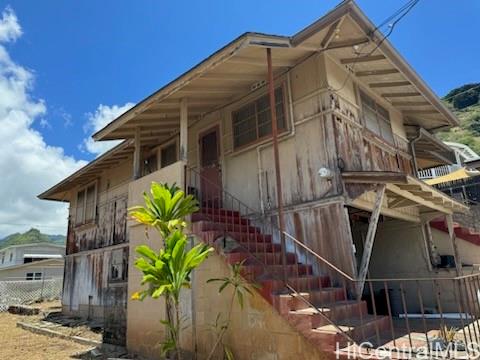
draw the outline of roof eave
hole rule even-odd
[[[265,34],[252,32],[248,32],[241,35],[220,49],[167,84],[112,121],[92,136],[95,141],[103,140],[108,134],[117,129],[132,118],[146,110],[150,105],[171,95],[190,82],[203,74],[211,68],[224,62],[234,55],[245,46],[284,47],[290,47],[290,38],[286,36]]]
[[[93,167],[101,161],[107,158],[113,154],[125,148],[132,143],[132,140],[125,140],[116,146],[106,152],[97,158],[87,164],[66,178],[49,189],[36,196],[42,200],[48,200],[64,202],[69,202],[65,199],[60,199],[53,197],[53,196],[58,189],[65,184],[81,175],[85,172]]]
[[[419,75],[407,62],[403,57],[393,46],[388,39],[384,39],[378,49],[387,57],[412,84],[414,84],[417,88],[445,118],[449,124],[448,126],[459,126],[459,121],[457,118],[440,99],[426,83],[422,79]],[[344,6],[348,7],[349,14],[361,27],[367,34],[372,34],[376,27],[356,4],[354,1],[350,1]],[[371,36],[374,37],[378,35],[374,34]]]

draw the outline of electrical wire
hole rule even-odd
[[[355,68],[356,64],[361,57],[367,57],[374,53],[388,37],[392,34],[395,27],[398,23],[401,20],[418,4],[420,0],[410,0],[394,13],[387,18],[370,33],[368,37],[372,38],[377,30],[382,27],[390,21],[397,18],[389,27],[389,31],[383,37],[376,45],[372,50],[367,53],[362,53],[362,51],[358,51],[356,54],[356,57],[352,63],[350,71],[348,73],[339,89],[330,89],[335,92],[341,91],[346,85],[351,75]],[[363,44],[362,50],[369,45],[369,43]]]
[[[447,101],[456,97],[463,94],[468,92],[474,89],[480,88],[480,84],[477,85],[461,92],[450,96],[448,97],[443,98],[444,101]]]

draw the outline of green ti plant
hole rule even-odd
[[[178,360],[181,360],[180,337],[182,329],[181,320],[180,301],[182,290],[191,288],[191,272],[205,260],[213,248],[203,244],[199,244],[188,250],[187,237],[184,232],[186,226],[185,217],[198,211],[198,202],[193,196],[187,195],[175,185],[170,186],[152,182],[150,194],[144,193],[145,206],[136,206],[129,209],[130,216],[138,222],[156,230],[163,241],[163,245],[158,252],[146,245],[137,246],[136,251],[140,256],[135,260],[135,267],[143,273],[141,284],[144,289],[132,295],[132,299],[141,301],[148,297],[155,299],[162,297],[166,300],[167,319],[161,323],[167,328],[168,339],[162,344],[162,355],[169,354]]]

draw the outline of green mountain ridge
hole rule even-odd
[[[460,126],[451,129],[445,132],[441,132],[437,134],[441,140],[461,143],[467,145],[480,155],[480,83],[473,83],[461,86],[452,90],[444,97],[444,101],[460,120]]]
[[[8,236],[0,240],[0,249],[10,246],[15,245],[20,245],[38,243],[47,243],[61,245],[65,245],[66,241],[66,237],[63,235],[50,235],[41,233],[38,229],[33,228],[23,233],[15,233]]]

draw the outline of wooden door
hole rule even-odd
[[[220,162],[219,163],[220,155],[219,132],[219,127],[214,127],[201,134],[199,139],[200,157],[201,193],[202,205],[209,207],[221,207],[222,191],[222,182]]]

